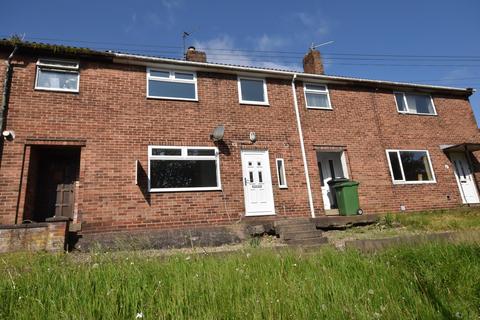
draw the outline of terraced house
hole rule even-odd
[[[476,174],[479,167],[475,151],[480,149],[478,130],[468,98],[474,90],[325,75],[319,51],[310,50],[303,59],[304,72],[287,71],[207,62],[206,54],[189,47],[184,60],[4,40],[0,42],[0,58],[8,63],[0,65],[0,76],[3,84],[1,165],[0,170],[0,224],[20,224],[26,221],[42,222],[51,217],[69,217],[70,229],[87,238],[123,231],[166,235],[171,238],[193,232],[214,242],[227,234],[236,237],[233,226],[294,218],[317,218],[337,213],[335,200],[328,182],[335,177],[346,177],[359,182],[359,202],[365,214],[452,207],[479,202]]]

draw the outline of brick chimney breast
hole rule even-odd
[[[206,55],[206,53],[201,51],[197,51],[193,46],[187,49],[186,55],[185,57],[187,61],[202,62],[207,62]]]
[[[324,74],[324,69],[322,59],[319,51],[315,49],[311,50],[311,48],[308,53],[304,56],[303,61],[303,65],[304,71],[305,73],[318,74]]]

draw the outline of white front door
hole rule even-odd
[[[450,158],[454,167],[455,175],[460,188],[460,192],[462,196],[463,203],[479,203],[479,197],[473,175],[465,155],[465,153],[451,153]]]
[[[275,214],[270,168],[268,151],[250,150],[245,150],[241,152],[243,175],[244,194],[245,200],[246,216],[252,216],[271,215]]]
[[[330,187],[328,183],[330,181],[334,178],[342,178],[346,177],[346,170],[344,170],[343,159],[343,152],[320,152],[317,154],[318,166],[320,174],[320,179],[322,194],[324,205],[325,210],[336,208],[336,202],[333,188]]]

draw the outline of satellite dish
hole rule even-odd
[[[215,140],[213,141],[218,141],[223,139],[224,135],[224,126],[222,125],[220,125],[215,128],[214,129],[212,134],[211,135],[211,139]]]

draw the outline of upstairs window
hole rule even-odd
[[[403,113],[413,114],[428,115],[436,115],[436,111],[434,106],[432,96],[425,94],[416,94],[410,93],[396,92],[394,93],[398,112]]]
[[[396,183],[432,183],[436,181],[433,173],[431,162],[428,151],[424,150],[387,150],[387,154],[388,160],[393,182]]]
[[[218,148],[202,147],[183,147],[149,146],[149,191],[154,192],[192,191],[221,190]]]
[[[147,69],[147,97],[150,98],[169,99],[197,101],[197,82],[196,73],[183,71],[171,71],[165,70]]]
[[[49,59],[39,59],[37,62],[35,89],[42,90],[73,92],[79,92],[79,63],[77,62]]]
[[[252,78],[238,77],[238,87],[239,93],[240,103],[247,104],[264,105],[268,105],[268,99],[267,88],[265,79]]]
[[[328,89],[326,85],[310,84],[306,83],[304,86],[304,90],[306,103],[307,108],[316,109],[332,109],[330,101]]]

